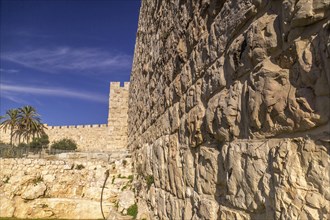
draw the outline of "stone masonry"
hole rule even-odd
[[[109,109],[108,124],[61,126],[50,126],[46,125],[47,129],[45,130],[51,143],[64,138],[70,138],[76,141],[79,151],[101,151],[103,152],[116,149],[126,148],[127,144],[127,120],[128,98],[129,83],[125,82],[123,87],[120,86],[120,82],[110,82]],[[10,133],[0,130],[0,140],[6,143],[10,143]]]
[[[106,151],[112,148],[107,145],[109,136],[109,129],[108,125],[104,124],[102,125],[89,125],[67,126],[47,126],[46,132],[49,137],[50,142],[52,143],[55,141],[65,138],[69,138],[74,140],[77,144],[79,151]]]
[[[127,127],[128,113],[127,115],[128,107],[128,99],[129,83],[127,82],[124,83],[124,87],[120,87],[120,82],[111,82],[110,87],[109,111],[108,122],[109,130],[108,143],[107,145],[112,149],[114,149],[126,147],[127,143]]]
[[[287,0],[279,1],[239,0],[235,1],[217,0],[142,0],[129,95],[128,145],[132,151],[135,170],[137,174],[136,191],[140,218],[155,219],[329,219],[330,211],[329,155],[330,71],[330,0]]]

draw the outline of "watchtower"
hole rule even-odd
[[[110,85],[109,106],[108,125],[109,139],[107,149],[113,149],[126,148],[127,142],[127,131],[128,117],[127,113],[128,109],[129,82],[125,82],[123,87],[120,86],[120,82],[111,82]]]

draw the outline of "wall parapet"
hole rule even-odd
[[[120,82],[110,82],[110,88],[114,89],[115,88],[123,88],[128,89],[129,88],[129,84],[131,83],[128,82],[124,82],[124,84],[122,87]]]
[[[56,126],[52,126],[46,125],[47,129],[60,129],[75,128],[91,128],[108,127],[108,125],[106,124],[92,124],[88,125],[70,125]]]

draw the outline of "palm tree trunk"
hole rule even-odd
[[[13,135],[13,128],[11,128],[10,140],[10,144],[12,148],[13,147],[12,143]]]

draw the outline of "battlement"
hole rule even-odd
[[[64,129],[71,128],[69,129],[74,128],[95,128],[104,127],[108,127],[108,125],[106,124],[92,124],[90,125],[72,125],[56,126],[50,126],[46,125],[47,129]]]
[[[120,82],[110,82],[110,90],[113,89],[121,88],[122,89],[126,89],[128,90],[129,88],[129,84],[131,83],[127,82],[124,82],[124,87],[123,85],[122,87]]]

